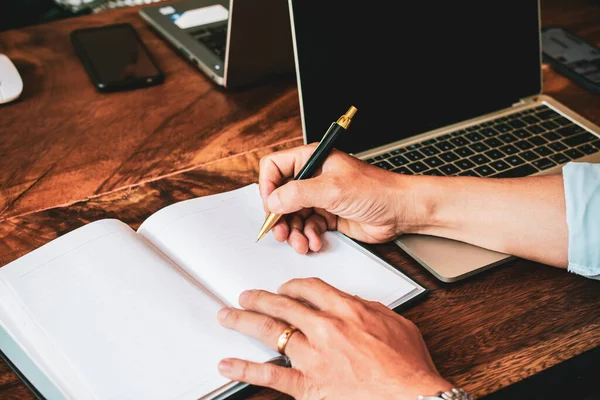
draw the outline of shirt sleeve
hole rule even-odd
[[[568,271],[593,279],[600,279],[600,164],[577,162],[569,162],[562,168],[566,207],[566,215],[568,230]]]

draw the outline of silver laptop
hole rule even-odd
[[[231,89],[255,84],[279,77],[294,76],[294,62],[288,5],[286,1],[276,0],[184,0],[175,2],[161,3],[141,8],[138,14],[187,59],[194,64],[218,85]]]
[[[358,109],[351,131],[339,141],[338,148],[379,167],[399,173],[454,176],[517,177],[555,173],[568,161],[600,162],[600,128],[556,100],[542,93],[542,75],[539,4],[537,0],[510,0],[492,3],[472,0],[453,2],[404,2],[396,12],[385,2],[352,2],[337,0],[316,3],[302,0],[289,0],[304,143],[318,142],[334,117],[353,105]],[[453,282],[509,261],[515,257],[456,241],[422,235],[401,235],[395,243],[442,282]]]

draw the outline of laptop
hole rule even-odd
[[[286,1],[276,0],[184,0],[156,4],[139,9],[139,15],[178,51],[218,85],[230,89],[256,84],[280,77],[294,76],[294,61],[288,5]]]
[[[386,2],[352,2],[337,0],[316,3],[302,0],[289,0],[304,143],[318,142],[336,115],[344,113],[351,104],[358,110],[349,134],[340,138],[338,148],[378,167],[398,173],[449,176],[469,176],[503,178],[556,173],[569,161],[600,162],[600,128],[555,99],[542,92],[542,80],[540,7],[537,0],[508,0],[494,3],[471,0],[448,2],[405,2],[394,11]],[[458,241],[423,235],[400,235],[395,243],[442,282],[454,282],[515,259],[510,255],[492,251]]]

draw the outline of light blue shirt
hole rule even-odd
[[[600,279],[600,164],[569,162],[562,168],[566,205],[566,216],[568,228],[568,271],[594,279]]]

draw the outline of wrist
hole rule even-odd
[[[459,185],[449,185],[451,180],[443,177],[425,176],[407,176],[399,175],[401,193],[399,201],[400,205],[397,215],[399,220],[397,225],[401,233],[425,234],[443,236],[450,230],[457,229],[459,220],[457,210],[454,206],[455,200],[458,196]]]

